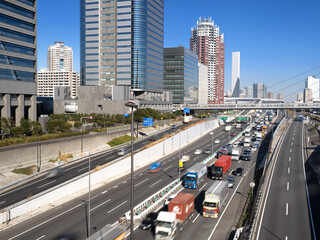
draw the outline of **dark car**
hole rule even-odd
[[[232,133],[231,136],[236,136],[236,133]]]
[[[175,129],[176,127],[176,125],[171,125],[171,129]]]
[[[243,160],[248,161],[251,159],[251,151],[249,150],[244,150],[242,158]]]
[[[237,169],[232,171],[232,174],[236,176],[242,176],[244,169],[240,167],[238,168]]]
[[[211,154],[211,150],[209,149],[205,149],[203,152],[203,153],[208,155]]]
[[[159,213],[153,212],[152,212],[148,214],[147,215],[142,221],[139,226],[142,229],[146,230],[150,230],[155,224],[158,214]]]
[[[155,141],[156,141],[160,139],[160,137],[157,133],[156,135],[151,136],[150,141],[154,142]]]

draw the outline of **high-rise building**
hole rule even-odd
[[[224,102],[224,58],[225,50],[224,39],[224,35],[219,33],[219,27],[215,25],[211,18],[207,19],[202,19],[200,18],[196,26],[191,29],[190,50],[197,54],[200,62],[207,66],[208,66],[208,104],[218,104]]]
[[[274,99],[274,93],[270,91],[268,91],[267,94],[267,98],[270,99]]]
[[[164,48],[164,91],[168,91],[173,93],[173,104],[194,104],[198,103],[198,56],[191,51],[181,46],[177,47],[171,48]]]
[[[232,80],[231,85],[232,97],[239,97],[240,91],[239,93],[240,87],[240,52],[232,52]]]
[[[305,88],[304,91],[304,103],[311,102],[312,100],[312,89],[308,88]]]
[[[80,33],[80,58],[81,80],[82,85],[118,85],[131,86],[133,90],[137,92],[148,90],[163,91],[163,32],[164,10],[164,0],[124,0],[118,1],[110,0],[106,1],[94,0],[80,0],[80,22],[81,26]]]
[[[320,79],[318,79],[312,76],[308,76],[305,82],[305,88],[307,88],[311,89],[312,93],[312,99],[319,99],[320,97]]]
[[[202,105],[206,105],[208,102],[208,68],[207,66],[203,64],[198,62],[198,71],[199,69],[198,76],[198,104]]]
[[[296,101],[302,102],[303,100],[303,93],[297,93],[296,97]]]
[[[47,53],[47,69],[41,71],[37,73],[37,95],[40,97],[54,97],[54,87],[59,87],[66,86],[70,87],[70,94],[73,99],[77,96],[77,89],[80,84],[80,80],[79,73],[72,71],[73,63],[73,52],[71,47],[65,46],[63,42],[55,42],[55,44],[49,47]]]
[[[278,93],[276,97],[277,100],[283,100],[283,94],[279,93]]]
[[[0,21],[1,25],[0,44],[0,106],[1,112],[0,117],[10,118],[14,117],[16,125],[20,125],[21,118],[27,118],[32,121],[36,121],[36,93],[37,89],[36,84],[36,48],[37,44],[36,37],[36,22],[37,18],[36,9],[36,0],[14,1],[0,1]]]
[[[255,83],[257,84],[253,84],[253,98],[266,98],[266,88],[264,84],[262,83]]]
[[[73,52],[71,48],[64,45],[64,42],[58,42],[56,41],[53,46],[49,46],[47,54],[47,65],[48,71],[73,71]]]
[[[244,88],[245,90],[245,97],[247,98],[251,98],[252,96],[252,90],[250,86]]]

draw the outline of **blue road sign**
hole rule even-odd
[[[143,126],[153,126],[153,118],[143,118]]]
[[[190,108],[184,108],[184,113],[190,113]]]
[[[126,113],[125,112],[124,117],[129,117],[129,115],[130,114]]]

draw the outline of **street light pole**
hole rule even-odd
[[[128,102],[126,102],[125,105],[126,106],[131,108],[131,188],[130,186],[131,191],[130,206],[130,218],[131,216],[130,223],[130,239],[133,240],[134,240],[134,228],[133,230],[134,220],[133,208],[134,202],[134,166],[133,149],[133,145],[134,135],[133,137],[134,131],[134,115],[133,108],[135,107],[135,103],[130,101]]]
[[[180,164],[181,156],[180,158],[181,148],[181,131],[179,134],[179,159],[178,164],[179,168],[178,166],[179,172],[179,181],[180,179]]]
[[[91,196],[91,158],[90,154],[91,154],[89,151],[89,167],[88,165],[89,169],[89,189],[88,198],[89,196],[88,205],[88,234],[90,238],[90,212],[91,206],[90,202]]]

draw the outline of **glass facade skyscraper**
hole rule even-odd
[[[187,49],[183,47],[177,47],[175,48],[164,48],[164,91],[168,91],[173,93],[173,104],[198,104],[198,55]]]
[[[131,86],[133,90],[137,91],[152,90],[163,90],[163,22],[164,0],[81,0],[80,12],[81,22],[81,50],[80,54],[81,62],[81,73],[82,85],[118,85]]]
[[[0,116],[5,118],[14,117],[17,126],[22,118],[28,118],[33,121],[36,120],[36,82],[35,78],[36,74],[36,4],[36,0],[24,0],[8,1],[0,0],[0,88]]]

